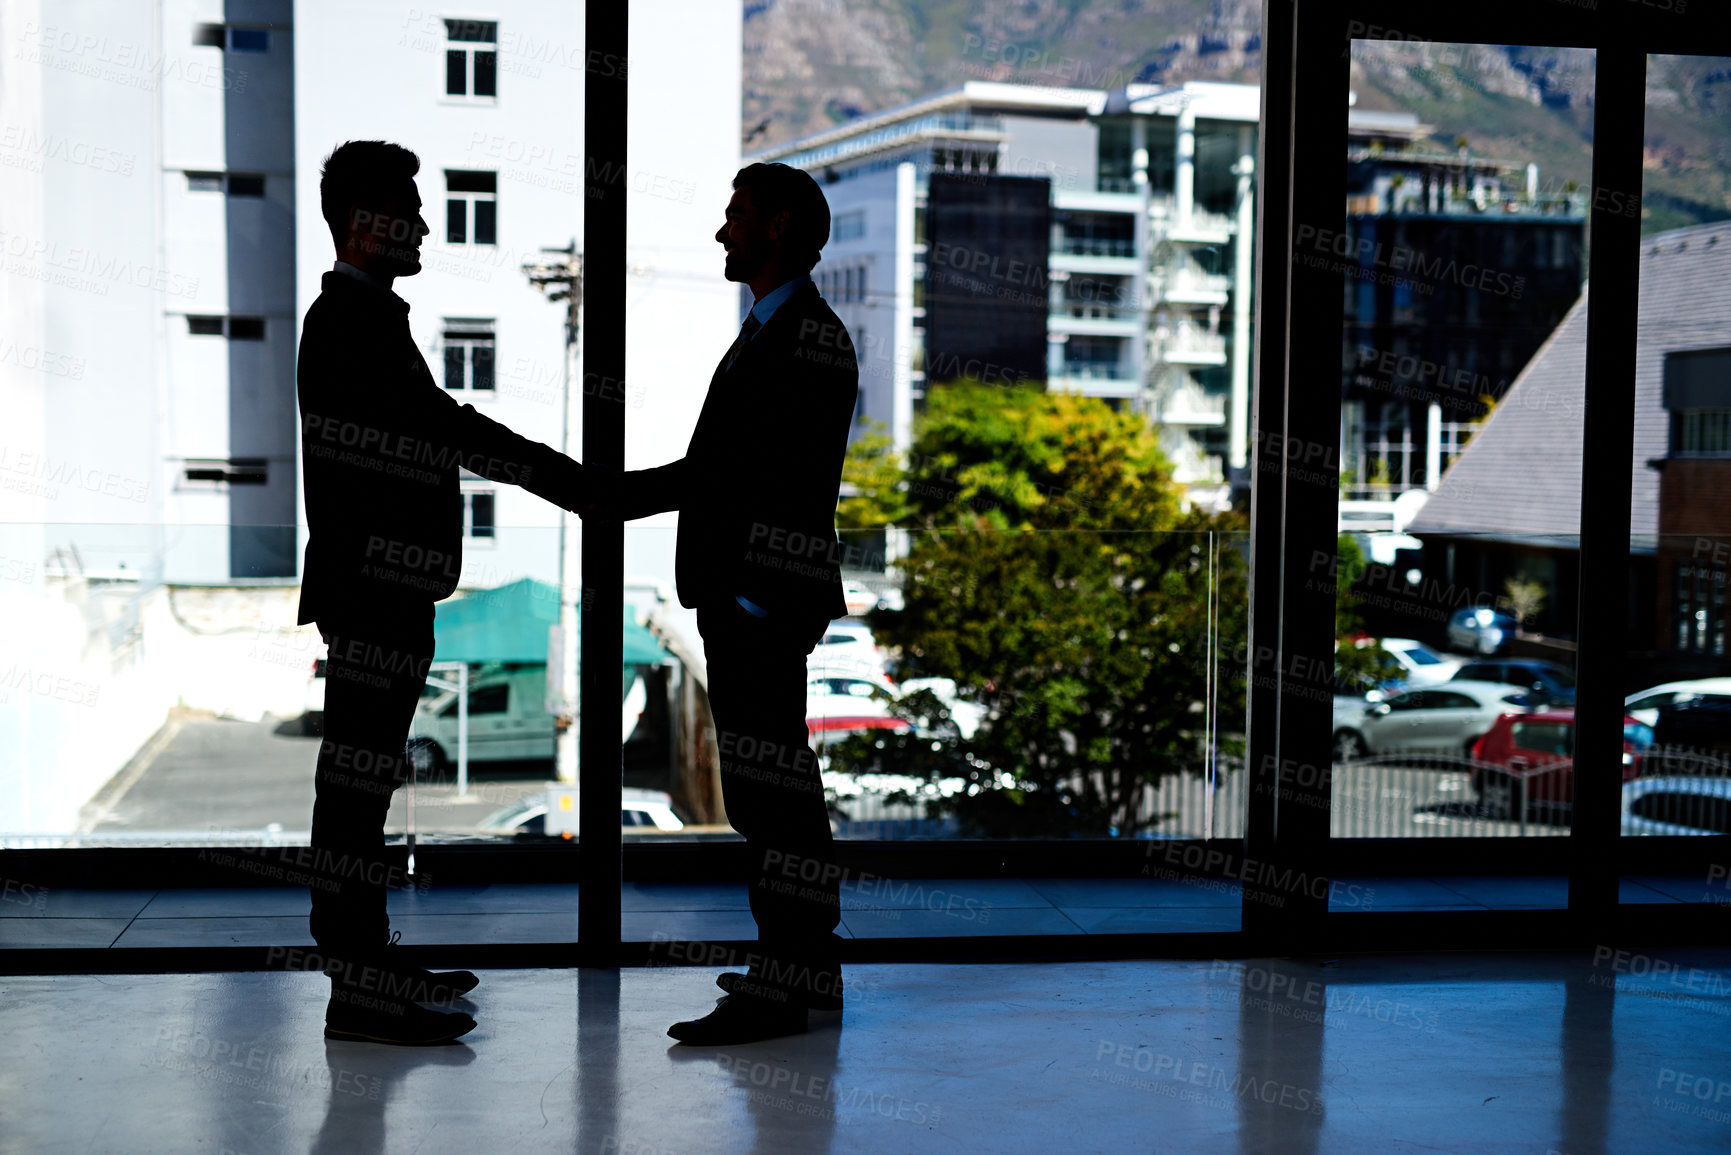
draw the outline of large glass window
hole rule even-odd
[[[1726,584],[1731,571],[1731,525],[1722,514],[1719,495],[1731,478],[1731,326],[1717,306],[1722,278],[1731,274],[1731,212],[1722,205],[1725,177],[1691,163],[1691,140],[1719,116],[1707,97],[1728,64],[1724,57],[1649,55],[1640,195],[1602,194],[1603,203],[1640,215],[1640,297],[1633,425],[1635,448],[1626,660],[1622,678],[1626,710],[1621,780],[1614,783],[1621,834],[1645,838],[1725,833],[1724,811],[1731,780],[1731,684],[1726,654]]]
[[[1572,726],[1576,633],[1585,342],[1584,282],[1591,139],[1574,132],[1566,152],[1532,156],[1520,138],[1475,115],[1473,102],[1439,95],[1494,88],[1488,70],[1517,59],[1593,91],[1592,52],[1394,41],[1353,41],[1352,94],[1347,98],[1346,201],[1342,220],[1297,232],[1297,260],[1339,276],[1343,317],[1338,546],[1329,564],[1337,591],[1332,831],[1337,839],[1564,835],[1568,833],[1569,765],[1524,739]],[[1415,102],[1413,84],[1434,99]]]

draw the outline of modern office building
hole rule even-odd
[[[908,446],[914,414],[927,389],[968,376],[986,382],[1038,381],[1145,413],[1156,424],[1192,503],[1214,507],[1228,502],[1230,471],[1246,462],[1250,368],[1252,181],[1259,94],[1253,86],[1192,82],[1173,89],[1134,84],[1111,92],[970,81],[961,88],[753,154],[749,159],[797,164],[820,178],[832,208],[832,238],[815,275],[855,338],[863,360],[860,421],[886,425],[897,448]],[[1046,232],[1006,224],[1012,218],[1025,224],[1044,217]]]
[[[1220,509],[1242,490],[1250,431],[1256,130],[1260,97],[1255,86],[1194,82],[1168,88],[1134,84],[1111,91],[970,82],[952,91],[754,154],[807,168],[823,181],[833,212],[832,240],[816,275],[861,347],[864,375],[859,420],[883,423],[903,449],[925,390],[958,379],[1038,382],[1127,406],[1153,422],[1192,505]],[[1348,117],[1346,248],[1368,263],[1394,250],[1483,274],[1508,289],[1492,301],[1462,274],[1420,287],[1359,279],[1347,297],[1341,461],[1352,484],[1347,499],[1387,521],[1401,492],[1432,490],[1483,414],[1480,394],[1498,398],[1580,293],[1584,215],[1579,196],[1540,197],[1532,166],[1435,150],[1424,143],[1434,130],[1413,115],[1351,108]],[[1045,252],[1011,222],[1035,220],[1042,184],[1048,192]],[[1027,348],[1044,322],[1044,362]]]
[[[1434,131],[1414,114],[1354,109],[1349,116],[1344,259],[1355,268],[1344,303],[1341,463],[1343,475],[1343,528],[1399,528],[1424,499],[1400,496],[1434,492],[1485,416],[1560,324],[1581,293],[1585,265],[1586,197],[1575,193],[1542,194],[1537,165],[1478,156],[1465,145],[1446,152],[1424,142]]]

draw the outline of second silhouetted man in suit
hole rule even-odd
[[[726,973],[717,982],[727,994],[705,1018],[675,1024],[668,1033],[686,1044],[728,1045],[808,1030],[809,1013],[840,1010],[838,870],[820,776],[806,726],[806,661],[832,619],[845,615],[834,514],[859,382],[852,340],[809,277],[829,236],[830,213],[822,191],[809,173],[781,164],[753,164],[739,171],[717,240],[726,250],[725,277],[749,286],[755,300],[737,338],[717,366],[685,457],[662,467],[624,473],[605,486],[626,520],[677,508],[676,584],[681,604],[696,609],[708,671],[708,694],[717,734],[723,795],[729,821],[748,841],[753,873],[749,894],[761,946],[748,974]]]

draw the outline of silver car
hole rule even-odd
[[[1503,713],[1525,713],[1542,705],[1525,688],[1508,684],[1461,680],[1438,686],[1411,689],[1365,705],[1362,710],[1342,718],[1338,713],[1333,743],[1335,761],[1349,761],[1366,756],[1406,752],[1469,754],[1473,745]]]
[[[1489,608],[1468,607],[1452,615],[1447,628],[1448,645],[1459,651],[1487,656],[1503,652],[1515,636],[1519,622],[1509,614]]]

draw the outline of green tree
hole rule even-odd
[[[902,561],[904,609],[871,616],[879,640],[901,651],[900,676],[952,678],[960,698],[985,708],[985,720],[966,742],[934,695],[913,696],[896,706],[917,726],[911,735],[843,742],[832,755],[837,769],[967,779],[966,789],[940,804],[972,832],[991,835],[1127,834],[1150,823],[1142,813],[1143,788],[1167,774],[1200,768],[1208,739],[1205,706],[1212,669],[1221,672],[1216,729],[1229,755],[1242,747],[1244,684],[1229,656],[1243,653],[1247,605],[1242,517],[1185,513],[1167,461],[1143,418],[1115,411],[1097,399],[964,382],[932,390],[900,477],[882,469],[877,446],[860,450],[861,503],[852,516],[865,518],[905,506],[911,551]],[[1210,632],[1210,582],[1215,586],[1217,621]]]
[[[1368,562],[1358,541],[1350,535],[1342,534],[1338,536],[1335,569],[1335,677],[1338,690],[1361,694],[1401,676],[1403,669],[1395,658],[1376,643],[1359,644],[1363,630],[1363,619],[1358,607],[1362,601],[1352,588],[1366,573]]]
[[[836,520],[838,529],[845,531],[879,529],[904,522],[910,511],[903,482],[903,467],[881,422],[869,422],[864,433],[852,442],[845,460],[842,479],[844,496],[839,501]]]

